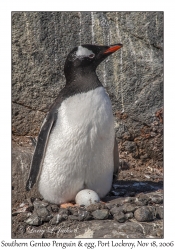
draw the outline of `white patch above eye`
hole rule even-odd
[[[79,57],[87,57],[92,54],[94,55],[94,53],[90,50],[89,50],[86,48],[82,46],[78,46],[78,51],[77,49],[76,55]]]

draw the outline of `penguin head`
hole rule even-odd
[[[84,44],[74,48],[68,55],[65,63],[64,70],[67,79],[67,75],[80,70],[84,72],[83,73],[95,71],[98,65],[105,59],[110,55],[119,49],[123,46],[122,44],[118,44],[107,46],[101,46],[88,44]]]

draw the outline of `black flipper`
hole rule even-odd
[[[29,177],[26,184],[26,190],[29,191],[33,186],[36,182],[39,177],[39,174],[41,171],[42,166],[44,158],[47,145],[50,133],[54,123],[56,119],[56,115],[52,113],[49,113],[46,117],[44,121],[39,134],[37,144],[34,153],[33,158],[31,164],[30,170]]]

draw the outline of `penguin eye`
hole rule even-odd
[[[91,54],[90,53],[89,58],[94,58],[95,56],[95,54]]]

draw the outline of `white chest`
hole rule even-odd
[[[102,197],[109,191],[111,184],[114,164],[113,161],[114,133],[114,125],[111,102],[103,87],[99,87],[94,90],[84,93],[78,94],[67,99],[63,102],[58,110],[58,115],[56,123],[50,135],[48,143],[40,180],[40,189],[41,193],[48,193],[45,198],[49,197],[51,192],[61,196],[64,194],[64,197],[74,197],[78,191],[85,187],[90,188],[97,192]],[[71,187],[66,186],[70,184]]]
[[[58,120],[57,124],[62,127],[66,131],[70,131],[71,134],[73,130],[78,128],[85,131],[91,127],[89,126],[98,126],[99,130],[107,128],[110,123],[113,122],[113,117],[112,113],[111,102],[103,87],[100,87],[85,93],[78,94],[65,100],[62,104],[58,111]]]

